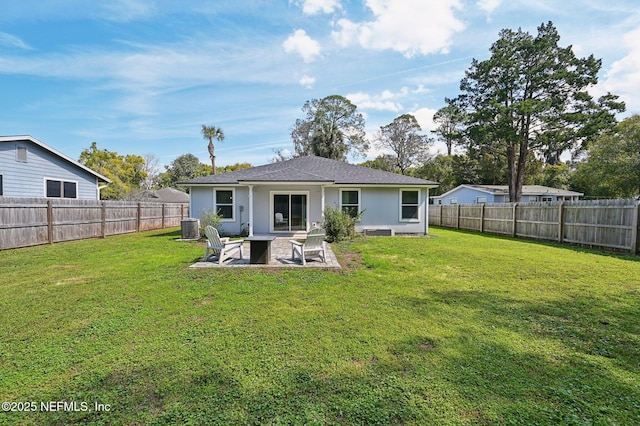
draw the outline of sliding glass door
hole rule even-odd
[[[273,212],[272,225],[273,231],[278,232],[306,231],[307,227],[307,194],[293,193],[279,193],[273,195]]]

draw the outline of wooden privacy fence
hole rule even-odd
[[[64,200],[56,200],[37,198],[0,198],[0,250],[90,238],[102,238],[106,236],[179,226],[182,219],[189,216],[188,205],[183,204],[122,201]]]
[[[527,203],[433,205],[429,205],[429,224],[431,225],[527,238],[583,245],[595,248],[638,254],[640,250],[639,202],[635,200],[599,200],[593,201]]]

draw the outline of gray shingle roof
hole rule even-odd
[[[186,185],[236,184],[253,182],[257,183],[264,182],[300,182],[371,185],[438,185],[437,182],[406,176],[320,157],[312,156],[298,157],[287,161],[259,166],[247,169],[192,179],[179,184]]]
[[[141,193],[137,199],[149,201],[171,203],[189,203],[189,194],[186,193],[173,188],[164,188],[157,190],[146,190]]]

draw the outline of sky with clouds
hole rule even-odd
[[[202,123],[222,128],[226,137],[216,148],[218,166],[246,161],[255,165],[269,163],[275,149],[294,150],[289,133],[306,100],[337,94],[349,98],[365,116],[369,136],[401,114],[414,113],[425,131],[433,129],[432,114],[444,105],[444,98],[459,95],[459,83],[472,59],[488,59],[490,47],[502,28],[522,29],[535,35],[540,24],[552,20],[561,35],[560,46],[572,45],[578,57],[592,54],[603,62],[598,85],[591,90],[595,96],[611,91],[627,102],[626,116],[640,112],[640,12],[637,0],[278,0],[113,0],[97,2],[82,0],[2,0],[0,19],[0,135],[31,135],[74,159],[95,140],[99,147],[123,154],[153,154],[165,165],[181,154],[192,153],[208,164],[208,152],[200,131]],[[432,151],[444,151],[437,144]],[[369,159],[379,153],[372,149]]]

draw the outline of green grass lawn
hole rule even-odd
[[[0,401],[36,402],[36,412],[0,412],[0,424],[464,424],[630,425],[640,423],[640,259],[564,247],[433,228],[431,238],[371,237],[333,246],[345,268],[340,272],[309,269],[185,269],[205,253],[203,243],[177,242],[178,232],[160,231],[0,252]],[[77,402],[58,411],[43,412],[41,403]]]

